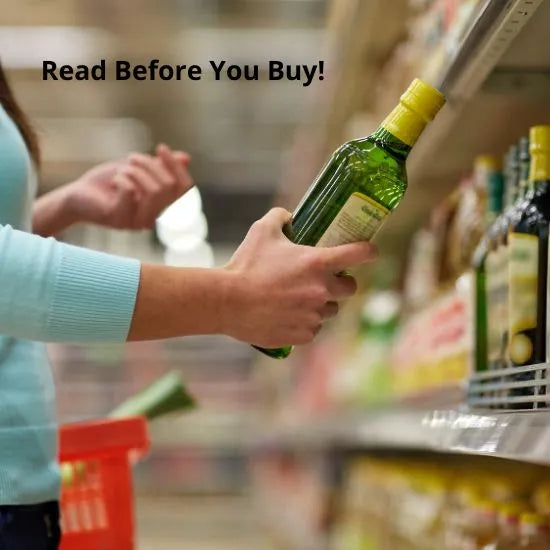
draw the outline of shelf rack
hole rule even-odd
[[[373,412],[332,418],[274,432],[262,439],[261,448],[287,448],[307,451],[312,449],[375,450],[425,451],[443,453],[457,453],[490,456],[540,464],[550,465],[550,412],[477,412],[465,410],[404,410]]]
[[[501,154],[532,125],[550,119],[550,105],[546,99],[550,86],[548,75],[550,58],[542,49],[550,23],[550,3],[539,0],[485,0],[476,11],[464,36],[456,51],[450,54],[440,74],[432,82],[443,91],[448,99],[447,105],[427,129],[411,155],[408,167],[411,190],[395,216],[388,222],[381,235],[381,243],[398,243],[404,251],[412,230],[416,229],[432,206],[455,187],[461,176],[469,170],[476,155],[482,153]]]
[[[471,379],[468,390],[468,402],[471,407],[480,408],[519,409],[531,410],[535,409],[547,409],[550,405],[550,396],[548,392],[550,371],[548,363],[533,365],[496,369],[474,374]]]
[[[550,120],[550,55],[545,47],[550,26],[550,2],[541,0],[485,0],[480,2],[456,51],[450,53],[443,69],[433,83],[442,89],[448,98],[448,103],[422,137],[411,156],[409,167],[411,190],[396,214],[385,226],[378,240],[382,251],[388,242],[396,255],[405,252],[409,237],[434,204],[456,185],[461,175],[471,167],[474,156],[480,153],[501,154],[534,124]],[[336,417],[288,429],[281,429],[262,439],[261,446],[280,445],[294,448],[333,447],[368,449],[395,449],[461,453],[493,456],[550,465],[550,410],[495,412],[490,407],[501,405],[522,405],[526,400],[522,397],[504,399],[496,393],[490,396],[487,391],[501,392],[519,387],[517,381],[502,379],[507,373],[494,372],[492,380],[474,379],[469,389],[470,405],[477,408],[486,407],[486,412],[453,408],[428,410],[408,409]],[[546,384],[540,376],[548,367],[539,365],[527,368],[535,373],[534,381],[521,381],[521,388],[537,387],[538,391]],[[538,395],[529,400],[541,407],[549,400],[546,396]],[[384,27],[371,18],[369,28]],[[346,42],[354,44],[351,31]],[[357,21],[351,30],[362,27]]]

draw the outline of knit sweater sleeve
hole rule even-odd
[[[140,263],[136,260],[122,258],[73,246],[20,231],[6,225],[0,225],[0,333],[18,338],[49,342],[124,341],[127,337],[134,309],[140,274]]]

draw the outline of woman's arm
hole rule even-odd
[[[62,342],[146,340],[196,334],[225,334],[260,346],[274,346],[305,343],[312,339],[321,326],[323,319],[336,314],[335,302],[352,294],[356,288],[353,279],[333,275],[348,267],[366,262],[373,258],[373,247],[367,243],[356,243],[328,249],[306,247],[292,244],[282,233],[282,227],[289,217],[288,211],[274,209],[254,225],[227,267],[209,270],[177,268],[139,264],[139,262],[84,249],[15,230],[8,226],[0,226],[0,333],[25,339]]]
[[[135,229],[150,228],[161,211],[194,185],[187,169],[190,161],[189,155],[180,151],[173,151],[164,144],[157,147],[155,156],[133,153],[128,158],[115,162],[104,163],[87,172],[77,180],[48,193],[36,200],[33,209],[33,232],[46,237],[57,235],[70,226],[79,222],[87,222],[120,229]]]

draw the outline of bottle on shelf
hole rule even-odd
[[[492,357],[487,358],[492,369],[501,369],[507,367],[509,294],[508,275],[509,254],[508,243],[508,231],[510,219],[515,210],[520,191],[519,186],[519,157],[518,146],[514,144],[509,149],[505,157],[504,182],[504,209],[491,228],[490,247],[494,260],[492,264],[493,273],[490,306],[488,313],[488,319],[493,329],[491,333],[493,338],[491,351]],[[498,390],[489,394],[498,399],[494,406],[498,408],[505,408],[508,406],[502,400],[508,396],[508,390]],[[505,380],[499,377],[500,382]]]
[[[491,231],[495,221],[502,211],[503,185],[502,175],[499,170],[500,166],[499,158],[491,156],[482,156],[477,158],[475,163],[477,176],[481,181],[478,185],[483,188],[486,195],[485,232],[473,254],[473,263],[475,275],[475,316],[476,370],[483,371],[494,367],[498,358],[499,340],[498,323],[488,323],[488,319],[496,319],[496,307],[498,303],[495,294],[498,282],[498,251]]]
[[[511,219],[508,237],[509,249],[509,314],[508,318],[509,348],[509,358],[512,366],[520,366],[544,362],[546,358],[546,327],[548,232],[550,221],[550,126],[537,126],[530,129],[530,152],[529,185],[525,197],[518,205],[515,216]],[[534,373],[524,373],[517,375],[519,380],[534,379]],[[534,396],[535,390],[529,388],[522,391]]]
[[[500,308],[500,346],[498,362],[500,367],[505,367],[509,364],[508,355],[508,328],[509,294],[508,267],[509,262],[508,231],[511,219],[515,211],[518,200],[522,200],[524,193],[520,184],[520,152],[522,145],[527,144],[527,156],[528,154],[528,138],[520,138],[520,145],[511,145],[506,156],[505,177],[505,198],[504,211],[495,223],[494,236],[494,246],[498,250],[499,264],[499,273],[496,293]],[[528,162],[527,164],[527,176],[528,174]]]
[[[550,535],[548,522],[545,517],[535,513],[522,513],[520,520],[520,544],[516,548],[523,550],[547,550],[550,546]]]
[[[391,211],[397,207],[403,197],[407,187],[406,160],[413,146],[428,123],[432,121],[445,102],[444,96],[438,90],[416,78],[401,97],[399,103],[375,132],[367,137],[350,141],[341,146],[334,154],[300,202],[286,228],[287,236],[295,243],[304,245],[328,247],[356,241],[371,240]],[[272,349],[256,348],[273,358],[285,358],[291,353],[291,346]]]

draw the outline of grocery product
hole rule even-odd
[[[550,126],[532,127],[530,133],[530,147],[531,159],[529,177],[530,187],[516,217],[512,220],[508,239],[510,252],[509,275],[510,294],[509,301],[509,356],[513,366],[532,364],[545,361],[546,355],[546,337],[545,333],[546,319],[546,286],[548,227],[550,220],[549,194],[550,166]]]
[[[494,546],[494,550],[517,550],[520,544],[519,533],[519,515],[522,510],[522,505],[519,503],[512,503],[505,503],[499,507],[498,522],[498,536]]]
[[[444,96],[437,90],[416,78],[401,97],[400,102],[374,133],[367,137],[347,142],[338,149],[312,185],[297,207],[287,228],[287,234],[295,243],[316,246],[332,246],[355,241],[372,239],[390,212],[398,206],[407,188],[405,162],[410,151],[427,124],[432,120],[444,103]],[[289,355],[291,347],[274,349],[260,349],[268,355],[277,358],[283,358]]]
[[[494,322],[501,317],[497,310],[498,300],[496,295],[500,284],[499,278],[500,270],[500,258],[498,250],[492,237],[492,233],[489,229],[502,211],[503,184],[502,177],[498,169],[498,159],[494,157],[481,157],[477,159],[476,164],[484,168],[485,181],[483,185],[487,196],[485,221],[486,231],[473,254],[473,262],[475,273],[475,317],[476,345],[475,350],[477,370],[485,370],[494,366],[498,361],[500,346],[500,338],[499,323]],[[490,318],[492,323],[487,323]]]
[[[494,289],[492,300],[496,302],[496,307],[491,311],[499,318],[498,331],[499,350],[494,367],[505,367],[508,363],[508,328],[509,294],[508,269],[509,258],[508,243],[508,234],[509,222],[515,210],[517,201],[522,200],[523,194],[519,184],[519,147],[515,144],[510,146],[506,157],[505,178],[505,199],[504,212],[496,220],[490,237],[491,247],[498,259],[495,266],[495,274],[497,282]]]
[[[526,512],[521,515],[520,522],[520,545],[517,547],[523,550],[547,550],[550,546],[550,533],[547,519],[537,513]]]
[[[498,536],[496,505],[491,501],[480,498],[471,502],[464,516],[462,525],[461,542],[461,547],[473,550],[486,550],[487,546],[494,542]]]
[[[486,229],[485,214],[487,210],[488,190],[487,183],[491,174],[499,170],[499,162],[496,157],[486,156],[481,156],[476,159],[473,176],[462,181],[460,186],[461,190],[459,202],[451,231],[448,254],[450,271],[455,278],[461,275],[470,267],[473,254]]]
[[[340,501],[341,505],[330,550],[365,548],[381,550],[519,550],[523,548],[550,548],[544,516],[535,513],[541,492],[548,490],[547,482],[536,487],[535,482],[543,475],[548,475],[548,470],[524,464],[519,472],[515,463],[491,462],[463,457],[441,461],[441,457],[420,458],[403,454],[397,457],[377,457],[366,455],[351,459],[347,465]],[[546,540],[547,546],[534,546],[542,540]],[[522,519],[520,533],[520,515]]]

